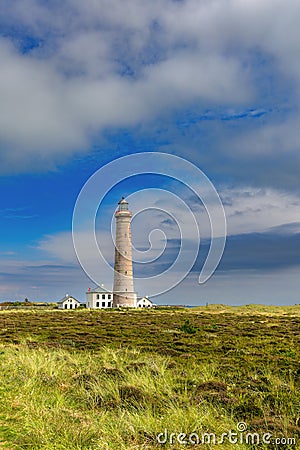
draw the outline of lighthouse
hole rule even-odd
[[[116,223],[115,252],[114,273],[113,302],[113,307],[137,307],[137,295],[134,291],[132,259],[131,221],[132,214],[128,209],[128,203],[123,196],[122,198],[118,203],[118,208],[115,213]]]

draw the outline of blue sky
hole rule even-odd
[[[162,188],[176,193],[196,214],[202,234],[202,250],[187,277],[173,289],[155,298],[157,302],[200,304],[208,302],[233,304],[254,303],[299,304],[300,185],[299,102],[300,91],[299,36],[300,3],[296,0],[213,0],[154,0],[150,2],[139,0],[67,0],[63,2],[39,0],[2,0],[0,7],[0,182],[1,194],[0,300],[59,300],[67,291],[83,301],[86,288],[93,284],[76,260],[71,235],[73,209],[81,189],[94,173],[115,159],[140,152],[163,152],[186,159],[201,169],[214,184],[223,202],[228,226],[227,244],[223,258],[213,277],[204,285],[199,286],[197,279],[209,247],[209,230],[200,205],[188,189],[170,179],[155,176],[133,177],[112,187],[97,215],[97,233],[108,262],[112,263],[112,243],[108,244],[109,228],[117,200],[123,195],[132,196],[131,205],[138,214],[139,208],[164,205],[165,214],[139,213],[133,223],[133,238],[138,250],[148,248],[151,229],[163,229],[168,241],[165,254],[155,262],[135,267],[137,278],[144,273],[157,273],[172,263],[180,243],[178,228],[168,215],[166,203],[153,188]],[[89,260],[105,285],[111,287],[112,275],[101,261]],[[160,232],[151,235],[153,252],[159,252],[163,240]],[[147,283],[137,279],[136,285],[140,294],[153,294]],[[180,279],[180,268],[165,275],[172,285]],[[190,250],[199,244],[189,234],[185,259],[190,259]],[[181,215],[180,205],[171,200],[171,213]]]

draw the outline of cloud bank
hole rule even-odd
[[[283,4],[280,0],[249,1],[235,0],[217,0],[213,2],[189,0],[179,2],[170,0],[143,2],[139,0],[87,1],[72,0],[50,3],[39,0],[2,0],[0,8],[2,35],[0,39],[0,53],[3,69],[0,76],[0,165],[2,173],[13,173],[48,170],[78,154],[86,154],[105,130],[150,123],[196,105],[198,112],[217,109],[221,106],[240,110],[268,106],[274,102],[280,110],[288,97],[293,111],[285,116],[285,123],[281,124],[280,114],[274,116],[263,130],[246,130],[224,143],[216,142],[216,153],[238,161],[248,158],[251,162],[266,155],[277,158],[279,165],[286,153],[293,159],[299,152],[295,128],[300,116],[296,100],[299,96],[300,68],[298,54],[300,5],[296,0],[289,0]],[[182,147],[180,151],[183,155],[187,151]],[[220,139],[226,138],[226,134],[221,133]]]

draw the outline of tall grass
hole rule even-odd
[[[169,433],[215,432],[219,437],[224,432],[236,429],[237,422],[244,420],[252,430],[288,436],[297,435],[297,427],[293,424],[296,408],[297,391],[293,379],[274,375],[266,368],[264,372],[250,371],[245,385],[237,376],[235,380],[228,379],[217,362],[200,364],[190,356],[176,361],[170,357],[141,353],[137,350],[101,348],[96,352],[58,349],[32,348],[25,343],[17,345],[0,346],[1,373],[0,378],[0,419],[2,438],[2,448],[11,449],[77,450],[82,449],[114,450],[167,448],[178,449],[185,446],[167,443],[163,446],[157,442],[156,436],[167,428]],[[252,447],[244,443],[234,445],[227,442],[218,447],[224,449],[247,449]],[[219,448],[212,444],[203,444],[200,448]],[[271,448],[267,444],[258,448]],[[297,448],[287,445],[283,448]]]
[[[300,307],[275,308],[251,305],[237,308],[218,305],[189,310],[130,311],[0,311],[0,449],[88,450],[181,449],[190,446],[169,441],[170,433],[214,433],[219,437],[230,430],[236,431],[238,422],[246,422],[249,432],[270,433],[275,437],[295,438],[299,444],[267,445],[232,444],[227,440],[222,444],[204,443],[190,448],[250,449],[299,448],[300,402],[300,348],[299,343]],[[157,434],[168,432],[167,444],[157,443]]]

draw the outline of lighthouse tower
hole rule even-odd
[[[128,209],[128,203],[123,197],[118,203],[119,207],[115,213],[116,223],[115,256],[114,271],[113,303],[113,307],[136,307],[137,299],[137,295],[134,291],[133,277],[132,258],[131,226],[130,225],[132,214]]]

